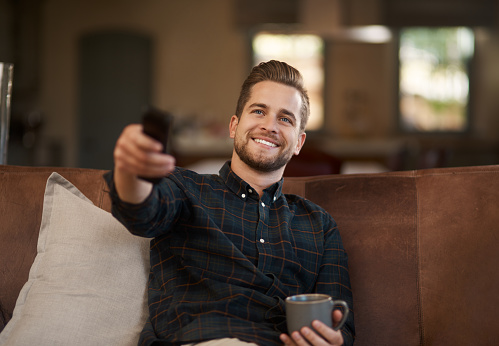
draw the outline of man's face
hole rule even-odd
[[[272,172],[283,168],[293,156],[298,154],[305,141],[306,133],[300,133],[301,111],[302,101],[299,91],[292,87],[269,81],[264,81],[254,85],[251,91],[251,95],[239,119],[235,115],[231,118],[230,129],[230,137],[234,139],[234,150],[241,160],[251,168],[263,172]]]

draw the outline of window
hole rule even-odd
[[[402,129],[411,132],[463,132],[469,127],[469,64],[474,52],[474,36],[471,29],[462,27],[430,28],[415,28],[403,28],[400,33],[399,66],[399,100],[400,122]]]
[[[324,99],[323,95],[324,85],[324,64],[323,60],[324,42],[320,36],[304,34],[278,34],[267,32],[259,32],[253,38],[253,63],[256,65],[261,62],[271,60],[279,60],[284,61],[296,68],[303,74],[304,81],[310,100],[310,116],[306,130],[318,130],[323,126],[324,120]]]

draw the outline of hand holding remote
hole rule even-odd
[[[162,153],[168,153],[169,140],[169,136],[172,123],[173,119],[172,115],[166,112],[157,109],[151,108],[145,112],[142,118],[143,132],[147,135],[160,142],[163,146]],[[144,177],[138,177],[154,184],[160,183],[161,177],[154,178]]]

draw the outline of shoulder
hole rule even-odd
[[[312,232],[327,242],[332,241],[337,241],[340,237],[337,223],[331,214],[321,206],[307,199],[297,195],[289,194],[284,194],[290,210],[293,215],[294,222],[300,224],[303,230],[304,229],[312,230]]]
[[[317,218],[322,219],[322,222],[331,222],[335,223],[332,217],[324,208],[313,202],[305,198],[298,195],[292,194],[284,194],[284,196],[290,209],[295,211],[295,214],[308,214]]]
[[[306,209],[306,210],[322,212],[327,213],[322,207],[315,203],[305,198],[298,195],[292,194],[283,194],[287,202],[290,207],[292,206],[298,208]]]

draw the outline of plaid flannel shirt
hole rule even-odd
[[[284,298],[291,295],[314,292],[327,294],[346,301],[352,307],[352,295],[347,265],[347,258],[336,223],[327,212],[315,204],[299,196],[282,194],[282,180],[266,189],[261,198],[252,187],[232,172],[229,161],[222,168],[219,175],[201,175],[179,167],[154,188],[150,196],[142,204],[134,205],[120,201],[114,188],[111,172],[106,175],[113,202],[113,214],[135,235],[152,238],[150,252],[151,265],[148,291],[149,318],[141,335],[140,345],[179,344],[227,337],[231,337],[264,345],[280,344],[279,335],[286,331]],[[346,345],[353,343],[354,326],[352,310],[342,331]]]

